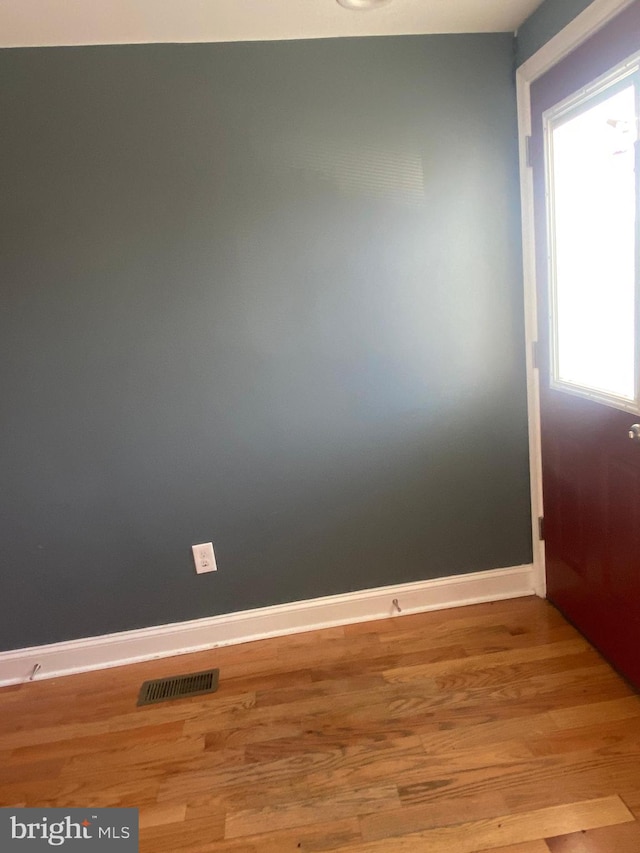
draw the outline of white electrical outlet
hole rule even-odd
[[[207,543],[203,543],[191,546],[196,570],[198,574],[217,571],[217,567],[213,548],[213,544],[211,542]]]

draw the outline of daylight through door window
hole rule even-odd
[[[639,411],[638,340],[638,107],[640,100],[640,77],[637,64],[628,63],[606,78],[545,114],[547,193],[549,240],[551,372],[551,387],[590,397],[620,408]]]

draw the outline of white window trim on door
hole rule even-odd
[[[533,176],[528,163],[528,141],[532,131],[530,86],[540,77],[632,3],[635,0],[594,0],[589,6],[520,67],[516,73],[519,144],[525,320],[526,359],[532,523],[533,559],[536,594],[546,597],[546,581],[544,543],[540,538],[538,519],[544,516],[542,492],[542,477],[539,380],[534,357],[534,346],[537,340],[537,315]]]
[[[629,151],[629,160],[635,162],[637,134],[637,107],[640,90],[640,50],[631,57],[623,61],[578,91],[544,112],[542,116],[544,145],[547,215],[549,312],[551,346],[549,355],[551,366],[550,387],[557,390],[637,415],[640,414],[640,377],[636,368],[638,347],[635,343],[632,358],[634,376],[627,393],[613,391],[611,385],[597,386],[591,381],[573,377],[569,379],[561,376],[560,355],[560,332],[558,316],[558,262],[555,200],[556,196],[554,166],[554,132],[568,120],[578,117],[596,106],[599,101],[624,87],[631,93],[630,99],[634,108],[634,130],[633,145]],[[638,327],[638,272],[636,267],[634,283],[628,282],[632,289],[635,308],[631,331],[635,342]],[[634,218],[634,234],[628,257],[635,258],[637,250]],[[634,170],[630,179],[635,189],[636,179]],[[634,193],[636,211],[638,193]]]

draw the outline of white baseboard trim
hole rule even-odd
[[[365,590],[188,621],[9,651],[0,653],[0,687],[27,681],[35,666],[41,666],[36,676],[38,680],[188,653],[256,640],[399,615],[392,602],[397,598],[403,615],[536,594],[536,579],[533,564],[505,568]]]

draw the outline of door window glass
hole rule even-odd
[[[636,168],[638,130],[638,75],[626,69],[623,76],[553,109],[545,117],[550,269],[551,386],[590,397],[623,408],[638,410],[638,338],[637,331],[638,299],[637,268],[638,198]]]

